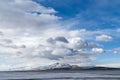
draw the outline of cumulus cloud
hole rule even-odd
[[[3,0],[5,1],[0,1],[0,11],[1,9],[0,17],[0,21],[1,23],[0,28],[3,29],[14,29],[12,30],[17,29],[14,31],[23,31],[18,33],[30,32],[33,33],[37,30],[40,32],[42,32],[42,30],[47,30],[49,28],[55,28],[59,26],[59,23],[56,22],[61,18],[57,16],[55,16],[56,11],[52,8],[48,8],[36,3],[31,0],[25,0],[27,1],[22,0],[20,1],[14,0],[8,1],[10,0]],[[42,14],[37,14],[40,13]],[[33,30],[34,29],[36,30]]]
[[[76,38],[74,38],[70,39],[70,45],[73,49],[73,47],[76,49],[86,48],[88,44],[86,43],[88,42],[86,42],[80,38],[78,37]]]
[[[27,1],[21,0],[10,0],[12,1],[6,0],[1,0],[0,3],[0,25],[0,49],[3,51],[0,51],[0,54],[1,60],[4,60],[3,64],[6,64],[5,60],[6,61],[8,61],[6,67],[8,65],[15,64],[19,64],[19,60],[22,62],[24,62],[24,59],[28,60],[28,62],[32,59],[27,59],[30,58],[30,54],[31,56],[34,50],[35,53],[35,49],[39,44],[40,43],[45,43],[41,41],[41,37],[40,36],[44,34],[45,31],[51,29],[55,29],[59,27],[58,19],[59,21],[60,17],[57,16],[54,14],[58,12],[56,11],[52,8],[45,7],[39,4],[38,4],[31,0],[25,0]],[[16,61],[11,61],[15,59],[13,58],[16,58]],[[46,60],[42,61],[45,62]],[[51,57],[52,59],[52,56]]]
[[[26,63],[35,62],[39,65],[40,64],[45,65],[50,63],[59,62],[63,62],[75,64],[81,64],[85,63],[85,64],[95,59],[94,57],[98,54],[104,52],[104,49],[102,49],[102,45],[98,43],[94,42],[94,37],[92,41],[89,40],[89,36],[90,37],[97,33],[97,34],[101,32],[99,32],[91,31],[91,32],[84,29],[76,30],[72,30],[62,29],[61,27],[61,23],[59,20],[62,18],[55,15],[58,12],[51,8],[45,7],[39,4],[38,4],[31,0],[10,0],[12,1],[7,0],[3,0],[1,1],[0,2],[0,29],[0,59],[4,59],[2,60],[6,61],[10,61],[6,63],[8,64],[6,65],[13,64],[25,63],[20,66],[26,66]],[[96,36],[96,40],[108,41],[112,40],[112,37],[106,35],[102,35],[97,37]],[[1,66],[5,66],[3,63]],[[7,68],[10,67],[9,65]]]
[[[96,39],[98,41],[110,41],[114,39],[110,36],[106,35],[102,34],[104,35],[97,36]]]
[[[105,51],[101,48],[93,48],[92,51],[96,53],[103,53]]]
[[[46,43],[43,44],[39,43],[41,44],[36,48],[35,47],[35,51],[32,51],[34,52],[30,54],[34,57],[42,57],[47,58],[51,60],[55,60],[62,61],[67,58],[70,57],[68,58],[78,55],[76,56],[81,56],[79,57],[81,61],[81,57],[82,58],[91,56],[92,58],[92,55],[97,55],[93,53],[97,53],[95,52],[89,51],[89,49],[91,49],[95,47],[95,48],[97,47],[101,47],[97,45],[99,44],[92,43],[92,44],[89,42],[85,42],[87,41],[83,40],[79,37],[70,37],[68,38],[64,37],[60,36],[62,37],[53,37],[55,38],[49,37],[51,38],[46,39]],[[69,64],[71,61],[70,62],[67,61]],[[86,59],[84,60],[88,59],[87,57]],[[67,40],[67,44],[66,42]]]
[[[70,31],[61,30],[63,31],[61,31],[59,30],[59,33],[58,33],[51,35],[48,33],[49,34],[44,34],[40,36],[36,35],[38,36],[33,35],[27,36],[20,36],[15,38],[7,39],[6,35],[5,35],[1,38],[4,38],[1,43],[3,45],[0,48],[0,49],[4,50],[0,53],[5,53],[0,55],[3,56],[8,56],[9,54],[9,57],[14,58],[19,60],[24,61],[23,59],[29,60],[27,61],[29,62],[32,58],[32,60],[36,59],[41,61],[42,60],[41,64],[42,64],[47,61],[48,62],[63,62],[73,64],[81,64],[85,63],[85,64],[90,62],[90,61],[94,60],[95,56],[100,52],[96,51],[92,51],[93,48],[101,48],[101,45],[97,43],[89,41],[87,41],[82,38],[78,35],[71,36]],[[54,30],[54,32],[58,32],[57,30]],[[10,44],[9,42],[10,39]],[[6,50],[7,48],[7,52]]]

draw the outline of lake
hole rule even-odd
[[[9,72],[3,72],[5,71],[0,72],[0,80],[120,80],[120,70],[85,70],[73,71],[67,70],[69,71],[65,70],[57,70],[53,71],[23,71],[13,72],[7,71]]]

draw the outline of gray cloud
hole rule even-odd
[[[3,36],[3,32],[0,31],[0,36]]]
[[[58,41],[66,43],[68,43],[68,40],[64,37],[56,37],[55,40]]]
[[[56,41],[52,38],[48,38],[47,41],[48,43],[55,44]]]
[[[58,37],[60,36],[53,38],[49,38],[48,37],[47,42],[53,44],[57,42],[69,43],[68,42],[68,40],[64,37]]]
[[[5,42],[7,44],[13,43],[12,40],[8,39],[2,39],[1,41]]]

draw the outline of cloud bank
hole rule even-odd
[[[0,62],[1,60],[0,66],[3,67],[8,68],[14,65],[15,66],[25,66],[30,65],[28,66],[39,65],[47,65],[51,63],[58,62],[70,63],[71,64],[87,65],[92,61],[97,57],[95,56],[105,52],[103,45],[96,42],[94,37],[99,34],[108,34],[104,31],[89,31],[84,29],[74,30],[69,30],[65,28],[63,29],[63,25],[60,20],[62,18],[58,16],[56,16],[57,11],[52,8],[48,7],[45,7],[40,4],[38,4],[31,0],[10,0],[12,1],[6,0],[1,0],[0,3],[0,51]],[[111,41],[113,38],[111,36],[105,35],[101,35],[96,37],[96,40],[105,41]],[[68,26],[69,25],[64,25],[64,26]]]

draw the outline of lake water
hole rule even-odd
[[[0,80],[120,80],[120,70],[82,70],[80,71],[36,71],[20,72],[0,72]]]

